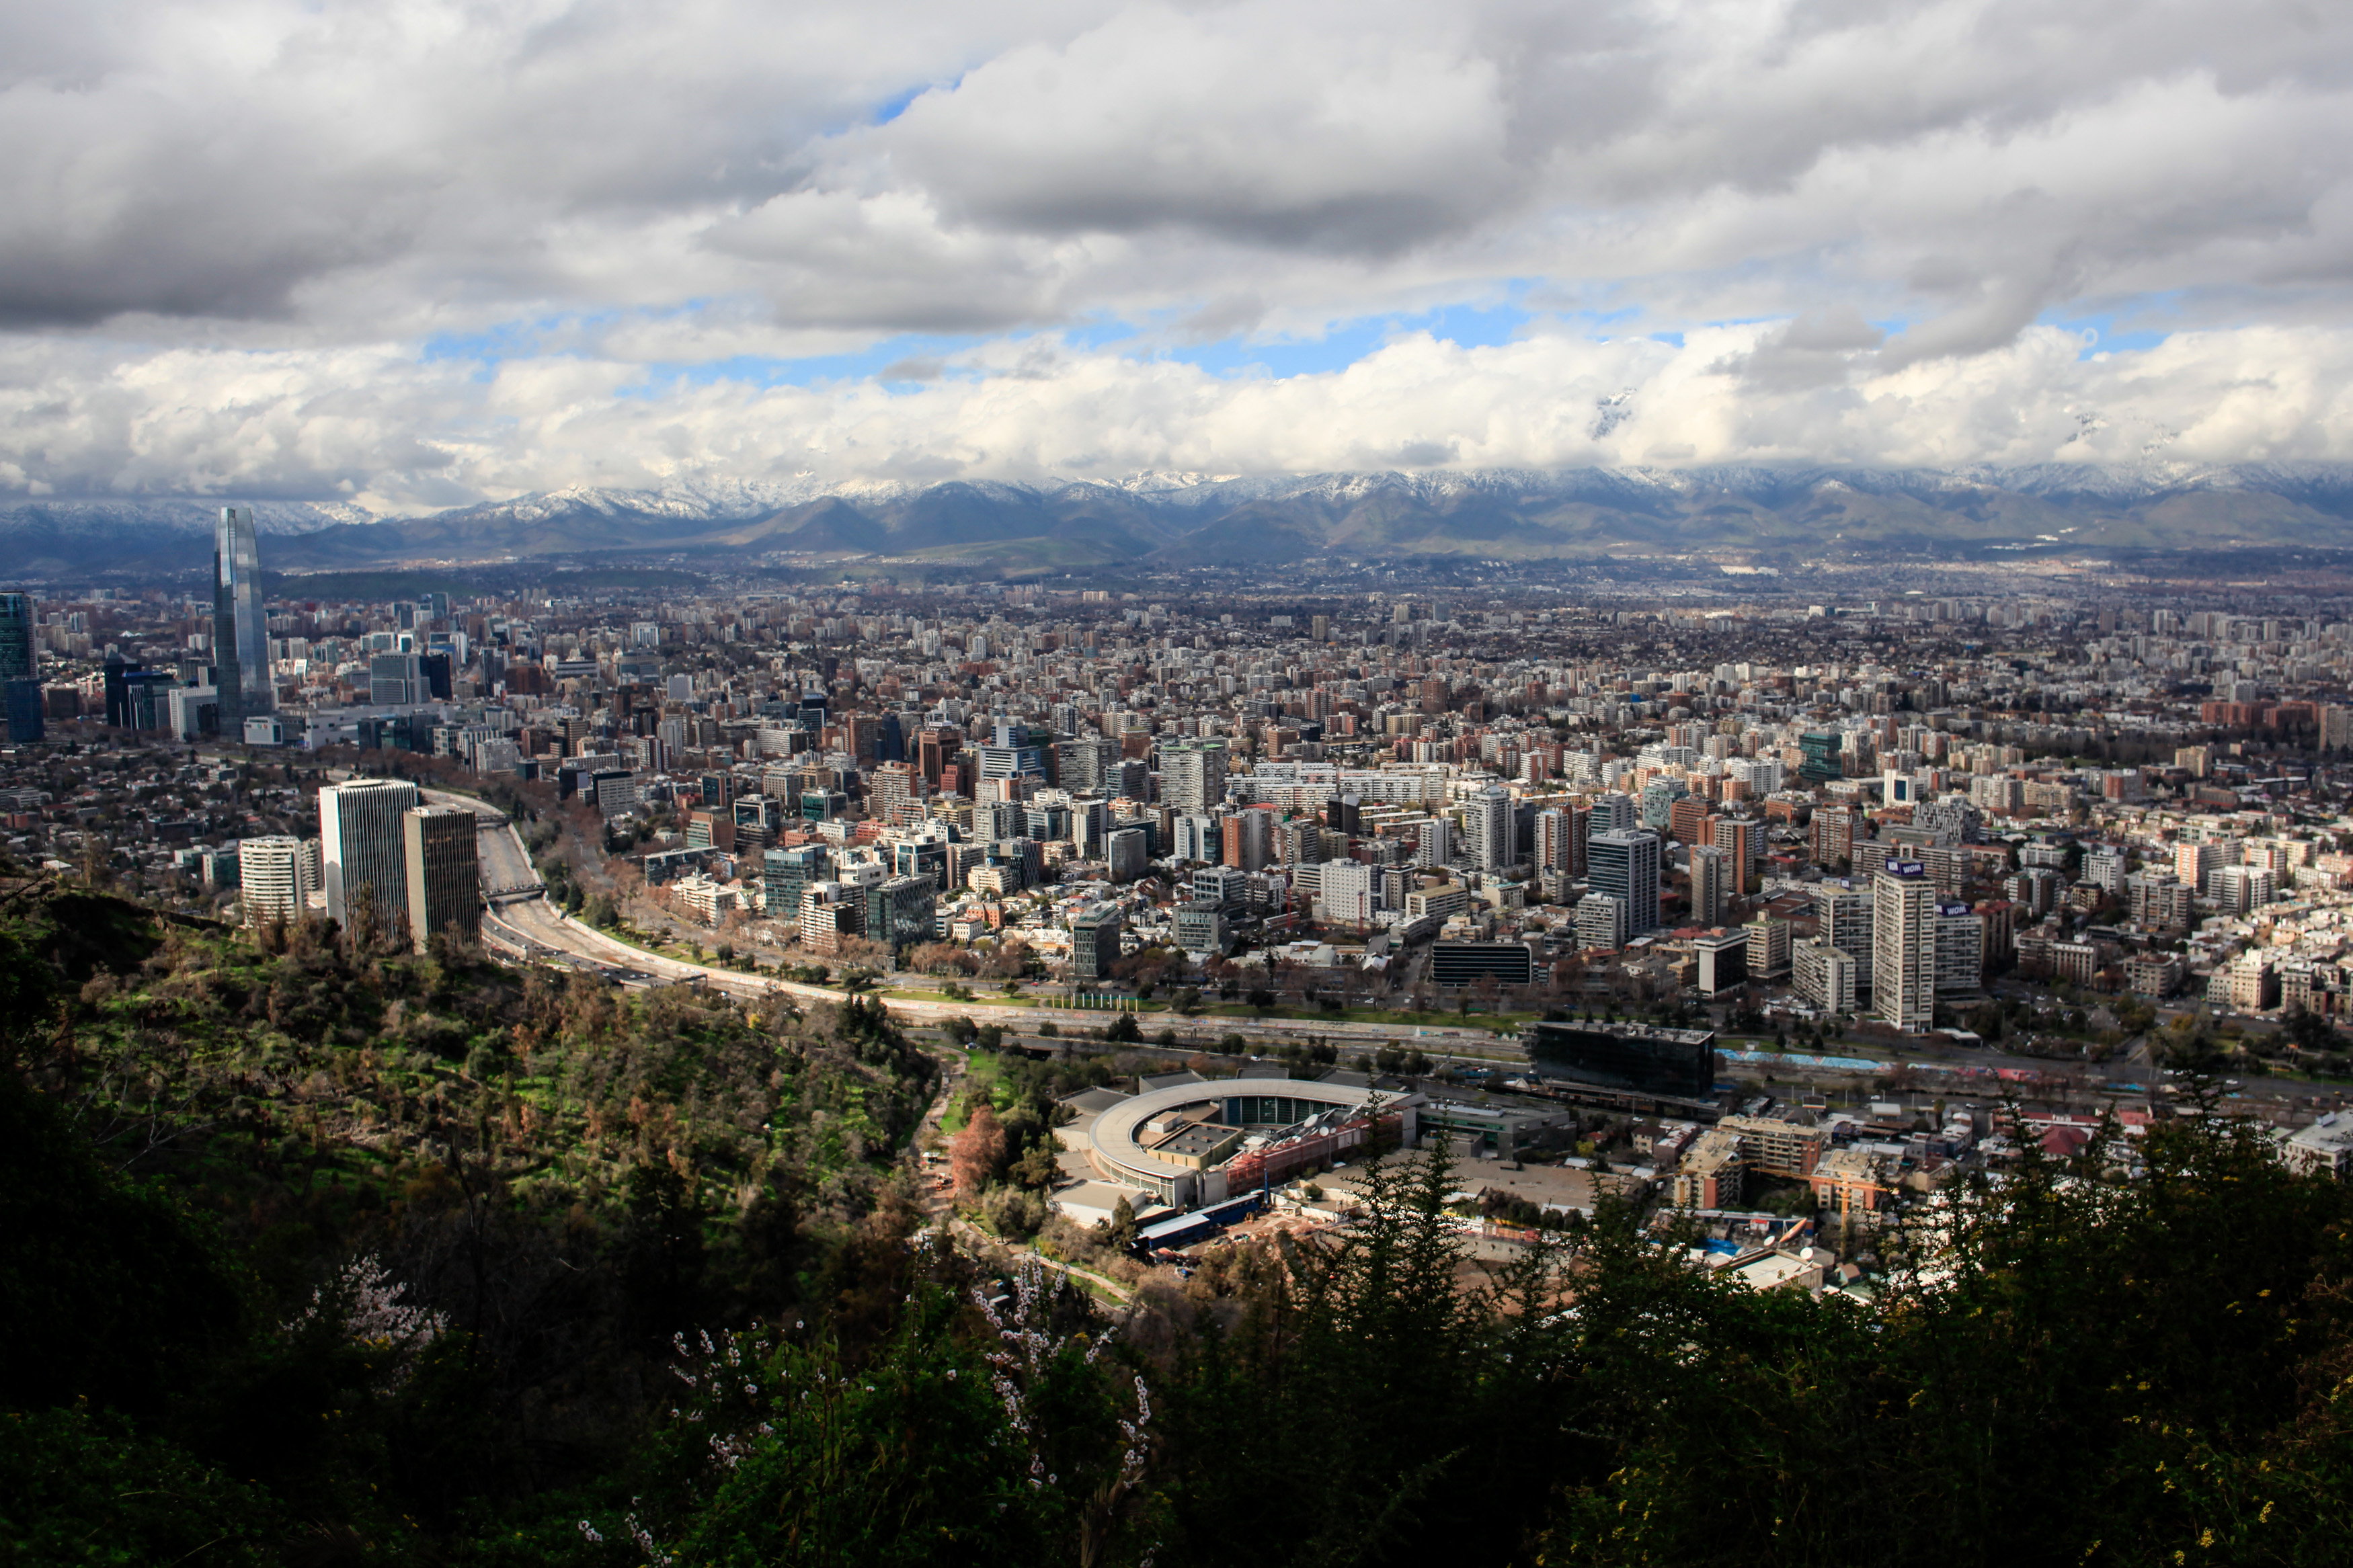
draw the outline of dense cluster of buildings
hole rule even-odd
[[[1377,594],[1340,603],[1222,594],[1207,605],[1109,590],[989,584],[944,593],[892,582],[811,589],[352,603],[262,598],[250,514],[224,510],[210,601],[0,598],[0,664],[15,634],[29,724],[73,720],[290,752],[343,745],[430,752],[484,774],[543,780],[606,819],[642,824],[626,868],[676,915],[812,952],[1015,940],[1075,985],[1231,975],[1356,1000],[1404,989],[1561,999],[1757,994],[1800,1016],[1847,1015],[1913,1034],[1936,1026],[2010,968],[2096,992],[2202,994],[2237,1008],[2338,1012],[2353,985],[2335,913],[2353,860],[2339,835],[2330,769],[2348,742],[2347,624],[2140,595],[1693,604],[1524,592],[1476,599]]]
[[[210,602],[106,592],[0,595],[0,670],[7,690],[17,848],[68,855],[80,838],[202,871],[259,921],[308,909],[433,933],[472,930],[471,824],[391,780],[272,792],[250,766],[342,747],[424,752],[597,824],[618,894],[772,953],[939,963],[942,944],[1093,1006],[1179,986],[1330,1011],[1377,1004],[1588,1016],[1611,1005],[1675,1004],[1907,1037],[1959,1026],[2011,974],[2091,1005],[2116,997],[2328,1021],[2353,1008],[2353,607],[2316,602],[2291,618],[2270,604],[2160,588],[1899,595],[1829,605],[1726,584],[1675,595],[1493,584],[1335,595],[900,581],[355,600],[262,594],[249,516],[223,512]],[[1715,1061],[1663,1026],[1533,1042],[1532,1057],[1575,1056],[1588,1089],[1697,1105],[1719,1089]],[[1836,1137],[1791,1157],[1780,1130],[1721,1124],[1677,1158],[1700,1207],[1721,1206],[1742,1172],[1805,1180],[1860,1203],[1878,1182]],[[141,822],[92,823],[99,785],[60,791],[53,742],[192,742],[244,763],[140,763],[155,809]]]

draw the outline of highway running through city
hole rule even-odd
[[[482,818],[478,837],[482,888],[486,901],[483,942],[512,958],[596,973],[631,987],[681,983],[702,984],[749,998],[780,994],[800,1001],[839,1003],[850,993],[677,960],[637,947],[567,916],[548,900],[516,826],[498,809],[468,795],[425,788],[420,795],[432,804],[470,809]],[[1314,1037],[1337,1047],[1409,1044],[1435,1058],[1512,1065],[1524,1059],[1516,1047],[1483,1029],[1410,1029],[1392,1026],[1307,1019],[1241,1020],[1162,1013],[1150,1016],[1154,1032],[1173,1027],[1184,1047],[1211,1047],[1222,1035],[1238,1033],[1259,1043]],[[1084,1026],[1109,1016],[1013,1005],[884,997],[892,1016],[908,1025],[929,1027],[959,1017],[1032,1034],[1042,1022]]]

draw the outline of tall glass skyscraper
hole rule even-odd
[[[0,693],[5,693],[7,736],[11,742],[21,743],[43,740],[45,729],[42,694],[38,682],[34,628],[36,613],[33,596],[21,592],[0,593]]]
[[[31,679],[37,676],[34,647],[35,605],[32,596],[22,592],[0,592],[0,681]]]
[[[261,600],[258,547],[251,509],[223,507],[216,533],[214,647],[220,732],[227,738],[242,739],[243,719],[274,710],[274,689],[268,651],[268,630]]]

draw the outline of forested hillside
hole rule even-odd
[[[1458,1179],[1440,1158],[1391,1160],[1371,1218],[1349,1232],[1244,1248],[1115,1312],[1035,1271],[997,1272],[927,1225],[905,1149],[940,1069],[875,1010],[747,1006],[683,989],[631,994],[447,952],[422,958],[354,950],[327,929],[234,933],[46,883],[0,889],[0,1562],[31,1563],[2337,1563],[2353,1523],[2353,1207],[2338,1184],[2291,1176],[2227,1119],[2190,1118],[1955,1199],[1886,1244],[1896,1282],[1877,1303],[1747,1289],[1694,1268],[1614,1210],[1508,1272],[1463,1268],[1444,1212]]]

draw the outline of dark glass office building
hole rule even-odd
[[[8,739],[15,743],[36,742],[45,738],[45,722],[35,646],[35,604],[31,595],[21,592],[0,593],[0,690],[5,690]]]
[[[1529,1025],[1527,1037],[1532,1062],[1541,1073],[1624,1091],[1691,1100],[1708,1099],[1716,1079],[1715,1036],[1713,1031],[1675,1029],[1630,1023],[1550,1021]]]
[[[1429,973],[1433,984],[1444,989],[1467,986],[1485,976],[1492,976],[1503,984],[1518,986],[1531,984],[1534,977],[1533,952],[1525,943],[1516,942],[1438,942],[1431,945]]]
[[[254,519],[250,509],[224,507],[216,525],[215,559],[214,668],[221,731],[241,739],[244,718],[272,712],[275,703]]]

